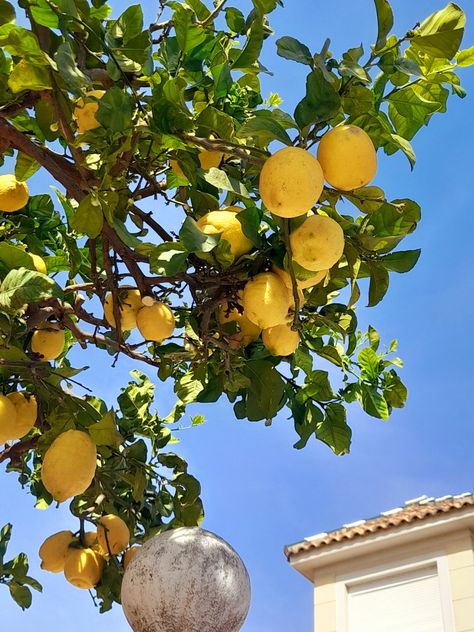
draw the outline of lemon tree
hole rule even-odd
[[[373,308],[385,298],[392,275],[410,272],[421,252],[403,248],[403,238],[414,232],[421,218],[421,208],[400,189],[398,199],[389,199],[377,183],[380,155],[402,152],[414,169],[413,137],[445,110],[449,96],[465,97],[457,69],[474,64],[474,49],[462,45],[466,16],[455,3],[420,21],[400,37],[392,33],[393,13],[387,0],[374,0],[374,44],[366,50],[356,42],[338,60],[331,54],[329,40],[315,48],[271,29],[272,12],[284,10],[282,0],[253,0],[247,14],[233,0],[159,0],[156,21],[145,25],[141,4],[132,4],[119,16],[107,0],[1,0],[0,5],[0,319],[0,461],[42,509],[66,502],[71,515],[69,530],[53,534],[40,549],[44,571],[61,572],[77,587],[94,590],[102,612],[119,602],[124,566],[145,539],[169,528],[198,525],[203,519],[200,484],[174,449],[175,432],[190,403],[202,408],[190,423],[198,427],[209,404],[225,397],[237,418],[267,423],[286,408],[294,422],[296,450],[316,438],[339,455],[348,453],[352,439],[348,406],[357,402],[370,415],[384,421],[407,401],[395,341],[384,345],[375,329],[360,331],[356,308],[360,301]],[[111,365],[126,356],[136,363],[130,382],[118,389],[114,406],[84,389],[71,349],[100,350]],[[261,93],[261,74],[268,71],[259,60],[264,46],[286,60],[307,67],[295,111],[285,111],[278,96]],[[25,555],[3,562],[11,527],[7,525],[0,534],[0,580],[23,609],[31,604],[31,590],[42,586],[29,576]],[[155,411],[154,396],[164,381],[172,384],[177,399],[171,411]],[[38,172],[51,187],[33,196],[31,178]]]

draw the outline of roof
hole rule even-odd
[[[382,513],[375,517],[346,524],[331,532],[318,534],[295,544],[286,546],[284,550],[288,560],[299,553],[330,546],[343,541],[370,535],[380,531],[395,529],[416,521],[420,521],[434,516],[458,511],[468,506],[474,506],[474,494],[469,492],[453,496],[446,496],[438,498],[423,496],[405,502],[403,507],[399,507]]]

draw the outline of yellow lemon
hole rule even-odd
[[[322,138],[319,144],[317,156],[323,170],[324,176],[327,182],[337,189],[348,191],[365,186],[371,182],[376,175],[377,167],[377,158],[376,151],[371,139],[365,131],[355,125],[340,125],[327,132]]]
[[[259,188],[262,201],[271,212],[280,217],[290,218],[299,216],[309,211],[319,199],[323,190],[324,182],[323,173],[318,161],[315,157],[305,150],[297,147],[287,147],[278,151],[266,160],[260,175]]]
[[[48,449],[44,457],[41,472],[41,477],[45,487],[57,502],[62,502],[67,499],[83,493],[90,485],[95,475],[97,456],[96,447],[89,435],[84,432],[75,430],[68,430],[57,437]]]
[[[138,289],[132,289],[118,288],[118,297],[120,305],[121,331],[129,331],[137,326],[136,316],[139,309],[143,307],[141,294]],[[115,321],[113,303],[113,298],[112,294],[107,294],[104,304],[104,315],[106,320],[112,327],[116,326]]]
[[[0,211],[8,212],[12,212],[20,210],[27,204],[29,197],[29,192],[27,184],[24,182],[18,181],[13,174],[6,174],[4,175],[0,175]]]
[[[262,339],[265,346],[272,355],[277,356],[287,356],[293,354],[296,350],[300,342],[300,336],[298,332],[293,330],[290,325],[284,324],[264,329],[262,335]]]
[[[288,289],[277,274],[270,272],[265,272],[257,275],[245,285],[243,293],[243,300],[244,312],[247,318],[252,322],[262,328],[269,327],[286,322],[292,303]]]
[[[243,311],[241,312],[236,308],[231,308],[227,302],[219,306],[218,317],[219,323],[224,324],[232,322],[237,322],[239,330],[235,333],[232,334],[228,337],[239,345],[246,346],[258,339],[261,332],[261,328],[248,319]],[[242,304],[243,300],[242,293],[238,293],[238,303]]]
[[[126,570],[129,564],[135,555],[139,552],[140,548],[140,547],[136,546],[130,548],[126,550],[123,556],[123,560],[122,561],[124,569]]]
[[[327,270],[318,271],[315,275],[305,280],[297,280],[297,285],[300,290],[307,289],[321,282],[326,276],[328,271]],[[272,269],[277,274],[281,277],[287,287],[292,291],[292,282],[291,275],[286,271],[281,269],[274,265]]]
[[[84,534],[83,543],[84,541],[85,546],[91,548],[98,543],[97,538],[97,531],[95,530],[93,531],[89,531],[84,533]]]
[[[79,548],[71,548],[67,555],[64,567],[64,575],[68,582],[81,589],[91,589],[98,584],[101,578],[104,566],[104,558],[91,548],[77,549]]]
[[[12,417],[13,421],[10,422],[10,435],[7,440],[14,440],[19,439],[26,435],[34,426],[37,418],[37,405],[36,398],[33,396],[26,398],[23,392],[14,392],[7,395],[8,399],[12,402],[16,410],[16,415]],[[0,427],[0,437],[7,431],[6,426],[2,424]]]
[[[42,257],[32,253],[29,253],[29,255],[33,261],[34,266],[37,272],[39,272],[43,274],[47,274],[47,268],[45,262]]]
[[[175,328],[175,318],[173,312],[166,304],[156,301],[151,305],[142,307],[137,314],[136,320],[139,331],[146,340],[161,342],[172,335]]]
[[[68,530],[64,530],[56,533],[50,536],[44,541],[39,550],[39,556],[41,560],[41,569],[55,573],[62,572],[64,568],[66,557],[69,552],[69,545],[76,540],[72,532]]]
[[[327,270],[337,263],[342,256],[344,249],[344,233],[339,224],[331,218],[319,215],[313,215],[307,219],[296,229],[291,233],[290,238],[293,258],[299,265],[308,270],[317,271]]]
[[[100,124],[96,117],[99,106],[98,101],[105,95],[105,91],[101,90],[91,90],[83,97],[79,98],[76,102],[76,106],[74,110],[74,118],[76,119],[78,131],[82,133],[98,128]]]
[[[198,226],[204,233],[209,235],[218,234],[229,243],[232,254],[235,259],[247,253],[253,248],[253,244],[245,235],[240,222],[235,211],[227,210],[221,210],[217,211],[212,211],[200,218],[197,222]]]
[[[64,330],[48,329],[43,329],[34,331],[31,341],[31,350],[41,355],[45,361],[50,361],[55,359],[60,356],[64,349],[65,341],[65,335]]]
[[[169,163],[171,169],[177,177],[187,179],[187,178],[180,166],[177,160],[171,159],[170,158]]]
[[[97,536],[98,542],[102,549],[114,555],[118,554],[125,550],[129,544],[130,536],[130,532],[127,525],[119,516],[112,514],[101,516],[97,529]]]
[[[17,411],[15,406],[11,399],[4,395],[0,395],[0,445],[10,440],[11,433],[16,424],[17,415]]]
[[[224,153],[219,151],[203,150],[199,152],[198,157],[200,164],[201,168],[206,171],[212,168],[218,168],[223,159]]]

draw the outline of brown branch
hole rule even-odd
[[[236,156],[250,163],[260,166],[264,164],[266,158],[270,155],[267,151],[254,147],[243,147],[235,143],[221,139],[214,140],[195,136],[187,134],[184,134],[180,137],[187,142],[192,143],[210,151],[219,151]],[[255,152],[263,155],[260,157],[252,156],[250,152]]]
[[[132,213],[138,217],[146,224],[155,231],[156,234],[164,241],[173,241],[173,237],[157,222],[153,218],[151,213],[147,213],[135,205],[132,208]]]
[[[18,101],[9,105],[3,106],[0,110],[0,118],[8,118],[13,117],[24,109],[28,109],[34,106],[40,100],[43,93],[41,92],[33,92],[31,91],[24,94],[21,100]]]
[[[21,466],[21,457],[26,453],[31,450],[35,448],[39,442],[40,436],[37,436],[27,441],[16,443],[11,446],[7,447],[2,451],[0,451],[0,464],[4,461],[9,459],[12,466],[16,466],[17,467]]]

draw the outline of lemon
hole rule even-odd
[[[45,487],[57,502],[62,502],[67,499],[83,493],[90,485],[95,475],[97,455],[96,447],[89,435],[84,432],[75,430],[68,430],[57,437],[48,449],[44,457],[41,472],[41,477]]]
[[[288,218],[296,217],[305,213],[311,209],[319,199],[323,190],[324,183],[323,172],[317,159],[304,149],[293,147],[287,147],[278,151],[266,160],[260,175],[259,188],[262,201],[271,212],[278,216]]]
[[[126,550],[123,556],[123,560],[122,561],[124,569],[126,570],[130,562],[133,558],[139,551],[140,547],[136,546],[130,548]]]
[[[247,253],[253,248],[253,244],[245,235],[240,222],[237,217],[237,213],[232,210],[220,210],[218,211],[212,211],[200,218],[197,222],[198,226],[204,233],[209,235],[218,234],[229,243],[232,254],[235,259]]]
[[[175,328],[175,318],[173,312],[166,304],[156,301],[151,305],[142,307],[137,314],[136,320],[139,331],[146,340],[161,342],[172,335]]]
[[[0,175],[0,211],[8,212],[12,212],[20,210],[27,204],[29,197],[29,192],[27,184],[24,182],[18,181],[13,174],[6,174],[4,175]]]
[[[212,168],[217,168],[219,167],[225,153],[218,151],[203,150],[199,152],[198,157],[200,164],[201,168],[206,171]]]
[[[91,548],[96,545],[98,544],[97,537],[97,531],[95,530],[93,531],[89,531],[84,533],[84,536],[83,541],[86,547]]]
[[[34,331],[31,341],[31,350],[41,355],[43,360],[50,361],[55,359],[60,356],[64,349],[65,341],[65,335],[64,330],[48,329],[43,329]]]
[[[327,182],[337,189],[348,191],[365,186],[371,182],[376,175],[377,167],[377,158],[376,151],[371,139],[365,131],[355,125],[340,125],[327,132],[320,141],[317,155]]]
[[[76,102],[76,106],[74,110],[74,118],[76,119],[78,131],[82,133],[98,128],[100,124],[96,117],[99,106],[98,101],[105,95],[105,91],[101,90],[91,90],[83,97],[79,98]]]
[[[292,303],[290,295],[287,288],[279,276],[271,272],[265,272],[257,275],[245,285],[243,293],[243,300],[244,312],[247,318],[252,322],[262,328],[270,327],[279,324],[284,323],[288,316]]]
[[[64,568],[66,557],[70,550],[69,545],[76,540],[72,532],[68,530],[63,530],[50,536],[44,541],[39,550],[39,556],[41,560],[41,569],[55,573],[63,572]]]
[[[301,280],[297,279],[297,286],[299,290],[307,289],[321,282],[326,276],[328,271],[327,270],[318,271],[315,275],[305,280]],[[277,274],[280,276],[287,287],[291,291],[293,291],[291,275],[286,271],[281,269],[274,265],[272,269]]]
[[[300,342],[300,336],[298,332],[293,330],[290,325],[284,324],[264,329],[262,335],[262,339],[265,346],[272,355],[277,356],[287,356],[293,354],[296,350]]]
[[[34,426],[37,418],[37,403],[35,397],[26,398],[23,392],[14,392],[7,395],[8,399],[11,401],[17,413],[10,418],[10,423],[4,423],[0,425],[0,437],[9,434],[6,440],[14,440],[19,439],[26,435]]]
[[[137,326],[136,316],[139,309],[143,306],[141,295],[138,289],[132,289],[118,288],[118,297],[120,305],[121,331],[129,331]],[[112,294],[107,294],[104,304],[104,315],[106,320],[112,327],[116,327],[113,306],[113,298]]]
[[[315,271],[327,270],[337,263],[342,256],[344,249],[344,234],[342,229],[336,221],[328,217],[317,215],[313,215],[307,219],[296,229],[291,233],[290,238],[293,258],[299,265],[308,270]]]
[[[29,253],[29,255],[33,261],[34,266],[37,272],[39,272],[43,274],[47,274],[47,268],[45,262],[42,257],[32,253]]]
[[[81,589],[91,589],[98,584],[101,578],[104,565],[104,560],[102,556],[91,548],[71,548],[67,555],[64,567],[64,575],[68,582]]]
[[[16,425],[17,411],[15,406],[11,399],[4,395],[0,395],[0,444],[2,444],[9,440],[13,429]]]
[[[177,177],[187,179],[187,178],[180,166],[177,160],[171,159],[169,161],[170,168]]]
[[[97,536],[98,542],[102,549],[114,555],[118,554],[125,550],[129,544],[130,536],[130,532],[127,525],[119,516],[112,514],[108,514],[101,517],[97,529]]]
[[[258,339],[261,332],[261,328],[248,319],[243,311],[241,312],[236,308],[231,308],[227,302],[219,306],[218,317],[219,322],[224,325],[231,322],[237,322],[239,331],[228,336],[231,340],[236,342],[240,346],[246,346]],[[243,302],[242,293],[239,292],[237,300],[240,305]]]

